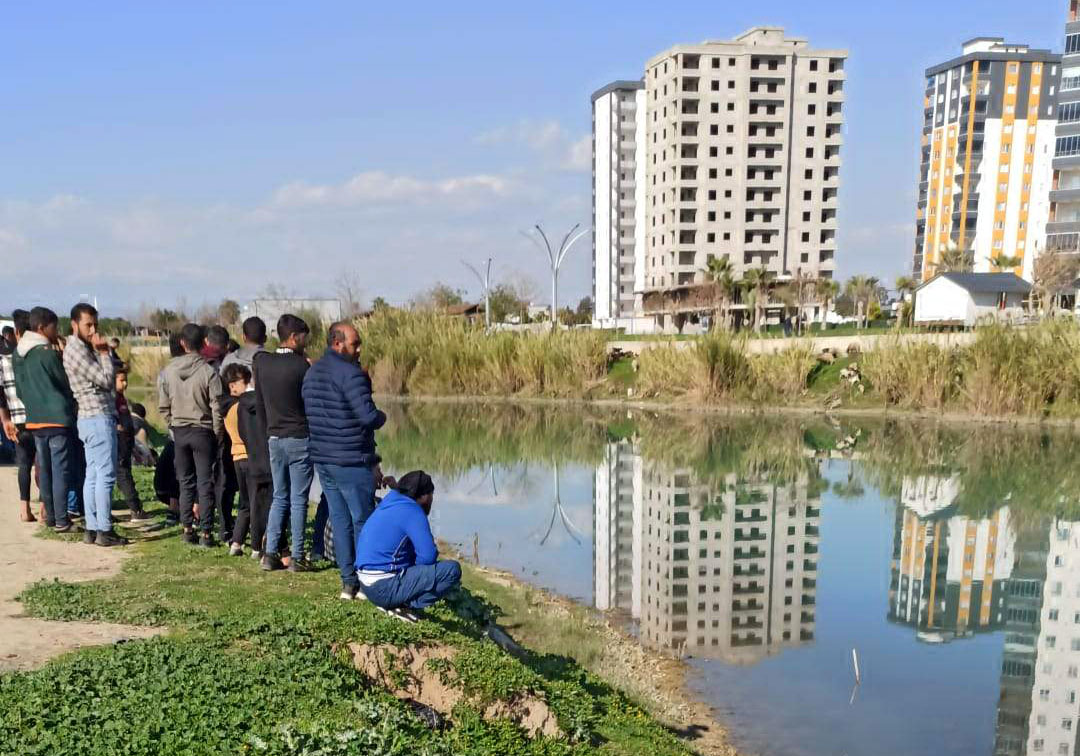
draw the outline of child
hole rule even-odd
[[[237,369],[227,369],[222,372],[222,379],[228,391],[228,397],[222,400],[223,419],[228,441],[223,446],[228,452],[235,475],[238,498],[236,518],[227,537],[230,543],[230,556],[243,556],[243,546],[250,524],[250,508],[247,491],[247,469],[248,455],[239,431],[238,420],[238,406],[240,397],[246,392],[250,383],[250,372],[244,367],[237,364]],[[228,527],[223,514],[223,530]]]
[[[117,445],[116,484],[128,507],[131,521],[145,520],[150,519],[144,510],[133,480],[132,469],[132,461],[135,438],[135,430],[132,415],[125,394],[128,384],[128,371],[125,364],[116,366],[115,375],[115,387],[117,419]]]
[[[233,363],[225,367],[223,377],[231,395],[238,398],[226,416],[225,425],[233,445],[233,457],[241,494],[238,516],[235,523],[230,551],[231,555],[243,555],[242,545],[250,529],[252,557],[260,560],[264,549],[264,539],[272,494],[272,479],[270,469],[268,439],[265,422],[261,422],[256,412],[255,395],[251,380],[251,370],[239,363]],[[242,454],[242,459],[236,456],[238,451]]]
[[[153,467],[157,464],[157,455],[153,448],[149,435],[150,427],[146,420],[146,411],[145,406],[137,402],[131,402],[130,406],[134,430],[134,463],[140,466]]]

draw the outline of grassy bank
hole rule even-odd
[[[486,333],[479,327],[433,314],[384,311],[361,323],[364,355],[378,393],[405,396],[495,396],[597,399],[628,398],[696,405],[763,407],[891,408],[989,416],[1080,417],[1080,325],[1071,320],[1055,320],[1021,328],[994,325],[980,328],[973,342],[955,347],[885,338],[875,350],[864,355],[843,355],[831,364],[821,363],[807,342],[794,340],[790,347],[774,354],[750,354],[744,337],[725,333],[708,334],[680,347],[673,341],[646,350],[637,358],[608,356],[602,334],[582,330],[540,334]],[[841,374],[849,368],[856,377]]]
[[[79,652],[57,659],[38,671],[0,676],[0,752],[26,754],[215,754],[228,753],[340,755],[349,754],[687,754],[692,752],[636,702],[564,653],[534,651],[509,654],[484,637],[490,622],[504,614],[498,603],[514,594],[470,569],[466,590],[451,603],[433,609],[426,620],[411,626],[386,617],[365,602],[346,603],[336,599],[336,570],[306,574],[260,573],[254,560],[184,546],[176,538],[162,537],[133,545],[134,554],[117,578],[84,584],[38,583],[21,596],[28,614],[54,620],[103,620],[168,627],[171,632],[158,638]],[[453,695],[455,703],[439,716],[407,697],[417,671],[391,663],[398,650],[428,649],[437,652],[422,671]],[[524,700],[551,712],[552,731],[534,735],[495,711],[511,712]],[[355,662],[365,648],[385,658],[389,674],[380,682]]]

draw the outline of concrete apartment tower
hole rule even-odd
[[[1036,50],[998,38],[977,38],[963,44],[962,56],[927,69],[913,276],[925,281],[948,266],[942,261],[968,254],[970,268],[977,272],[1011,271],[1030,280],[1035,256],[1044,248],[1050,210],[1051,166],[1057,121],[1056,101],[1061,57],[1046,50]]]
[[[620,265],[620,287],[634,286],[635,317],[643,317],[658,330],[671,331],[712,311],[713,299],[705,272],[709,258],[728,258],[737,281],[751,268],[766,268],[779,282],[793,277],[832,278],[835,267],[837,202],[842,134],[846,50],[811,50],[806,40],[786,37],[779,27],[757,27],[732,40],[675,46],[646,62],[644,90],[634,89],[633,156],[635,182],[634,265]],[[605,172],[616,153],[606,148],[614,132],[611,120],[603,118],[617,98],[629,99],[629,84],[618,81],[594,94],[596,234],[594,283],[599,325],[602,299],[611,300],[611,236],[602,219],[630,220],[624,204],[630,195],[611,191],[611,177],[624,171]],[[735,319],[741,320],[746,305],[735,304]],[[625,140],[632,126],[619,122]],[[628,292],[620,290],[621,302],[629,302]],[[816,318],[816,306],[805,313]],[[618,154],[629,160],[630,149]]]
[[[645,90],[641,81],[618,81],[602,88],[592,95],[593,145],[593,244],[594,326],[601,328],[622,328],[631,333],[651,330],[651,323],[646,322],[641,313],[644,272],[645,183],[644,136]]]
[[[1064,53],[1061,63],[1060,88],[1058,92],[1056,142],[1053,163],[1053,184],[1050,196],[1050,218],[1047,228],[1046,250],[1070,253],[1080,253],[1080,6],[1080,0],[1069,0]]]

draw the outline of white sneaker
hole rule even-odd
[[[255,551],[254,549],[251,553],[251,557],[256,560],[261,560],[262,554],[260,551]]]
[[[347,589],[343,589],[339,595],[339,599],[346,601],[351,601],[355,599],[355,594],[351,591]]]
[[[230,556],[243,556],[243,547],[239,544],[233,543],[230,547]]]
[[[382,612],[401,621],[408,623],[416,623],[419,619],[403,607],[401,607],[390,609],[385,609],[381,607],[376,607]]]

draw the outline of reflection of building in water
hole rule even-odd
[[[710,486],[697,482],[689,470],[675,470],[642,460],[628,443],[611,444],[596,477],[595,599],[597,607],[629,609],[640,621],[640,636],[650,646],[720,657],[736,663],[753,663],[788,646],[814,639],[820,505],[815,483],[808,479],[789,485],[740,481],[733,474]]]
[[[1080,522],[1059,521],[1051,525],[1045,565],[1045,580],[1039,619],[1040,625],[1034,660],[1034,679],[1031,692],[1031,713],[1028,725],[1028,753],[1075,754],[1080,739],[1080,606]]]
[[[1004,623],[1005,580],[1012,574],[1014,537],[1010,524],[1008,507],[1003,507],[989,517],[978,520],[950,513],[959,488],[955,480],[927,477],[904,479],[901,498],[904,506],[898,508],[889,596],[889,619],[915,627],[921,640],[939,642],[997,628]]]

